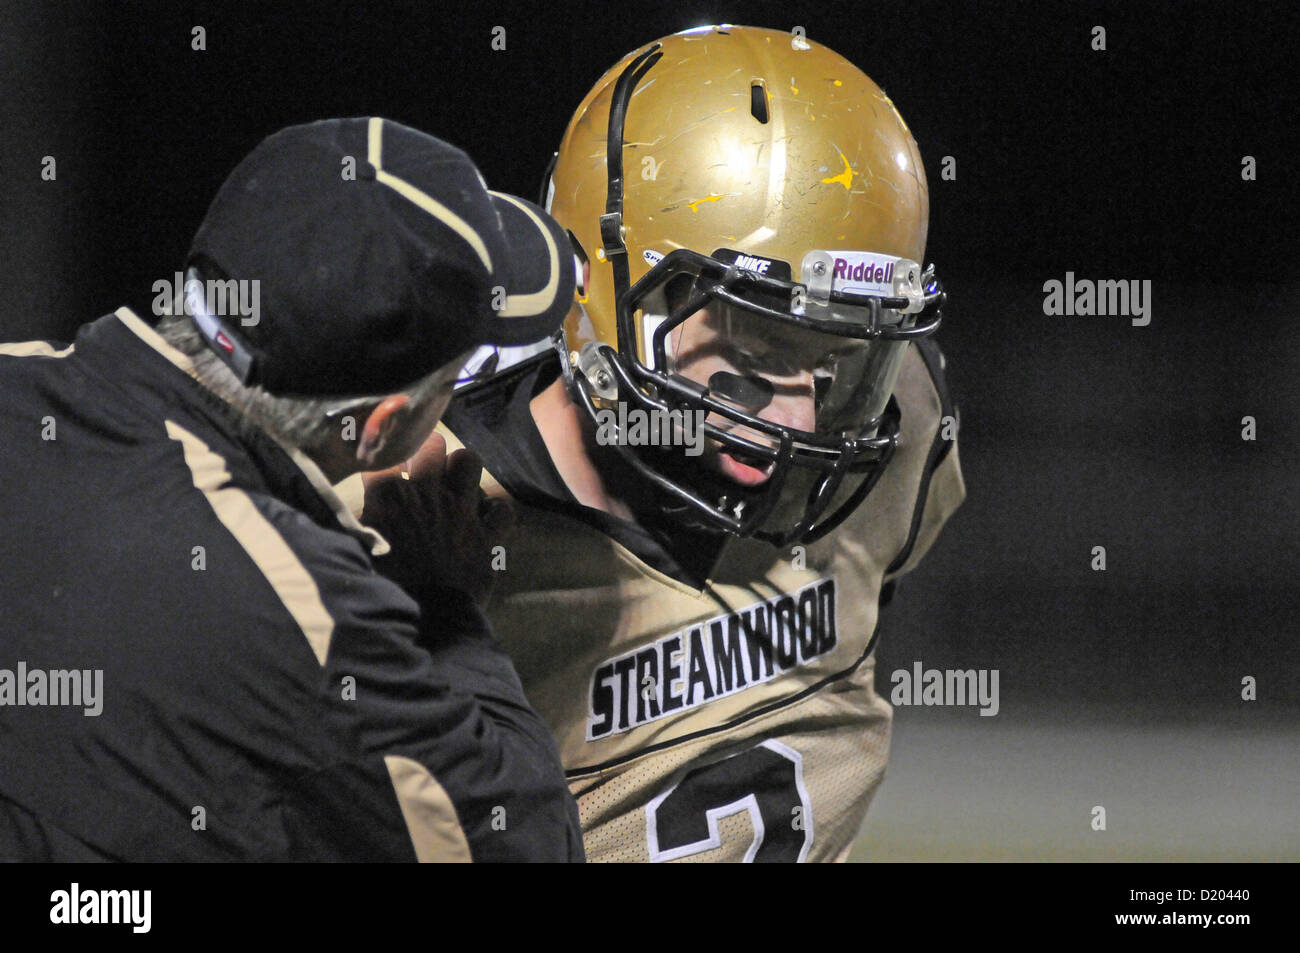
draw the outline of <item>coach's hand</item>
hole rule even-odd
[[[471,451],[462,449],[448,455],[445,439],[435,432],[406,465],[363,475],[365,498],[362,521],[382,533],[392,545],[392,553],[376,560],[375,567],[416,597],[432,586],[462,590],[482,602],[494,582],[493,548],[506,541],[514,525],[513,507],[503,499],[489,499],[479,487],[482,470],[481,459]]]

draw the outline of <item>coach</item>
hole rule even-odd
[[[34,342],[0,349],[0,860],[581,860],[576,814],[551,740],[466,590],[481,585],[500,513],[479,507],[476,463],[429,439],[464,357],[482,344],[519,345],[554,332],[573,298],[573,267],[564,233],[539,208],[489,191],[462,151],[386,119],[346,119],[289,128],[262,142],[226,180],[195,237],[182,286],[155,299],[156,326],[125,307],[84,327],[69,348]],[[388,469],[387,478],[369,478],[362,525],[330,488],[354,473]]]

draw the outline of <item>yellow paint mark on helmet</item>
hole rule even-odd
[[[854,173],[847,159],[841,151],[840,157],[844,164],[844,171],[838,175],[822,179],[821,182],[826,184],[837,182],[845,187],[850,192]]]
[[[833,85],[837,87],[841,87],[843,84],[841,80],[837,79],[833,81]]]
[[[698,211],[698,206],[704,202],[716,202],[722,198],[723,194],[711,194],[711,195],[687,203],[691,209],[693,213]]]

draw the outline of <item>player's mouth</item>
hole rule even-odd
[[[761,485],[769,479],[775,467],[775,461],[767,460],[738,451],[729,450],[718,453],[719,469],[722,474],[741,486],[752,487]]]

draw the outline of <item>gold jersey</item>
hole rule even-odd
[[[519,503],[517,530],[496,565],[501,572],[487,611],[495,632],[514,659],[528,698],[554,731],[579,808],[588,858],[594,861],[844,860],[886,769],[892,709],[875,690],[873,640],[883,586],[916,565],[965,495],[938,349],[928,342],[909,346],[895,390],[903,424],[898,452],[865,502],[838,528],[817,543],[780,550],[756,540],[729,540],[702,589],[659,571],[600,528],[560,508]],[[490,494],[508,496],[487,455],[483,487]],[[444,429],[452,448],[461,444],[450,429]]]

